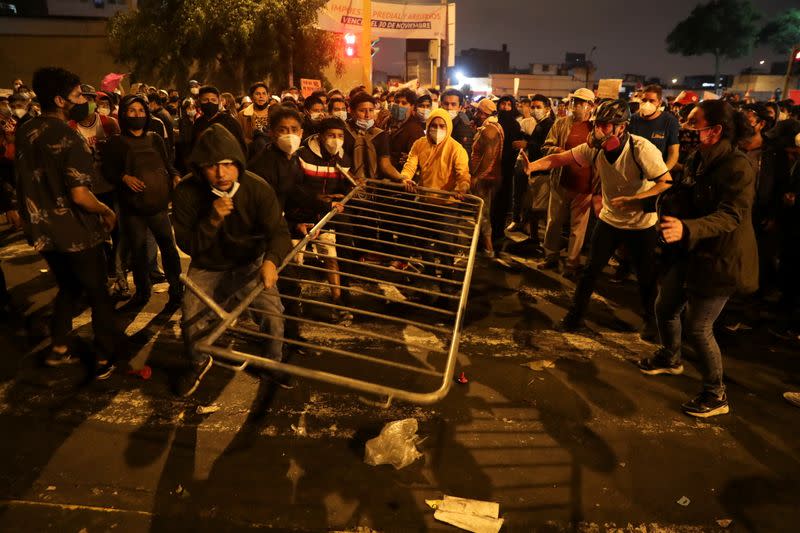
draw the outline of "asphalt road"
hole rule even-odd
[[[705,422],[685,417],[678,406],[699,390],[699,373],[691,359],[683,376],[645,378],[632,363],[655,348],[637,338],[635,283],[613,286],[604,281],[589,315],[593,336],[555,333],[551,324],[563,316],[573,285],[556,274],[539,272],[528,260],[508,258],[511,268],[478,263],[456,371],[466,373],[469,384],[454,384],[446,399],[430,407],[398,403],[382,409],[341,388],[298,379],[289,391],[253,375],[214,367],[194,397],[184,400],[171,395],[169,384],[180,364],[179,315],[161,313],[167,293],[157,293],[144,311],[129,318],[128,334],[146,330],[148,339],[131,361],[131,367],[152,366],[153,378],[145,381],[120,370],[109,381],[86,383],[82,367],[45,369],[38,360],[48,341],[40,335],[55,288],[42,260],[17,237],[5,232],[0,257],[15,299],[26,312],[0,327],[0,531],[170,531],[237,531],[251,528],[290,531],[457,531],[454,527],[435,521],[425,500],[449,495],[499,502],[505,531],[800,531],[800,447],[797,428],[800,411],[782,400],[782,391],[800,388],[800,349],[768,334],[769,323],[747,302],[733,303],[720,320],[720,342],[724,350],[731,414]],[[387,422],[409,418],[418,420],[421,458],[403,469],[364,464],[364,446]],[[347,348],[353,339],[331,336],[309,327],[304,333]],[[82,336],[89,333],[87,312],[75,318]],[[731,332],[724,327],[743,321],[754,329]],[[353,324],[392,334],[384,325],[367,322]],[[197,407],[218,404],[219,411],[199,416]]]

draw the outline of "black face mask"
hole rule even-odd
[[[89,113],[89,104],[90,103],[86,102],[81,104],[73,104],[68,113],[68,118],[73,121],[80,122],[84,120],[88,117]]]
[[[178,102],[179,100],[179,96],[173,96],[170,98],[170,102]]]
[[[219,104],[211,102],[200,103],[200,108],[204,116],[210,118],[216,115],[219,111]]]
[[[262,104],[258,104],[254,102],[253,105],[254,109],[260,111],[262,111],[268,107],[268,103]]]
[[[129,130],[134,131],[143,130],[145,126],[147,121],[147,117],[126,117]]]

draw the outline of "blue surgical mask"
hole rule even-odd
[[[427,120],[432,112],[430,108],[421,108],[416,111],[418,112],[417,113],[418,117],[424,121],[428,121]]]
[[[404,121],[408,114],[409,108],[401,106],[397,104],[393,104],[391,110],[392,117],[397,121]]]
[[[357,127],[364,130],[368,130],[373,127],[374,123],[374,119],[370,119],[366,120],[362,119],[357,119],[356,122]]]

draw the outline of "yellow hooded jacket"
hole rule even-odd
[[[443,119],[446,125],[447,136],[438,146],[430,142],[427,135],[420,138],[413,144],[401,174],[405,180],[412,180],[419,166],[421,179],[419,185],[427,188],[467,193],[470,188],[469,158],[465,149],[451,136],[453,128],[452,120],[446,110],[438,109],[431,113],[426,123],[426,131],[434,117]]]

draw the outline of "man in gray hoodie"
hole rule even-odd
[[[236,138],[221,125],[214,124],[200,136],[190,157],[191,173],[175,189],[173,205],[175,235],[179,247],[192,257],[187,276],[216,301],[233,295],[233,301],[240,300],[262,282],[264,289],[250,306],[267,312],[261,318],[262,330],[277,338],[283,338],[283,310],[276,284],[278,276],[277,269],[291,248],[290,235],[274,190],[263,179],[245,169],[245,157]],[[191,367],[177,384],[178,395],[190,396],[214,362],[210,355],[196,352],[191,345],[208,332],[209,311],[193,293],[187,291],[183,301],[182,331]],[[268,357],[281,359],[283,341],[273,340],[268,343]]]

